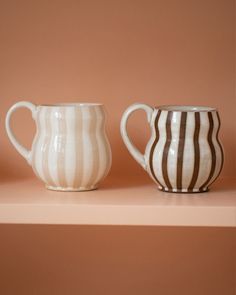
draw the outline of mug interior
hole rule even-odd
[[[207,112],[216,111],[216,108],[211,107],[199,106],[188,106],[182,105],[184,106],[178,105],[166,105],[162,106],[157,106],[156,108],[163,111],[183,112]]]
[[[54,104],[42,104],[39,106],[44,107],[90,107],[99,106],[103,106],[103,104],[99,103],[56,103]]]

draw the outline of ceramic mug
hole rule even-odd
[[[69,191],[80,191],[96,189],[99,183],[107,174],[111,166],[111,149],[105,131],[105,114],[103,105],[95,103],[82,103],[43,105],[36,106],[29,102],[18,102],[9,109],[6,118],[6,130],[11,142],[16,149],[28,162],[32,167],[35,173],[46,185],[47,189]],[[32,117],[36,122],[37,131],[33,142],[31,151],[29,151],[17,141],[11,129],[10,124],[11,115],[18,109],[26,106],[32,113]]]
[[[145,104],[133,104],[124,113],[121,122],[121,134],[124,142],[129,151],[134,158],[149,174],[158,185],[160,190],[170,192],[202,192],[207,191],[209,187],[216,179],[219,175],[222,169],[224,158],[223,149],[218,137],[220,126],[220,118],[217,110],[210,107],[186,106],[162,106],[153,108]],[[141,154],[131,141],[127,133],[127,120],[133,111],[141,109],[146,112],[148,121],[151,129],[151,138],[148,143],[144,155]]]

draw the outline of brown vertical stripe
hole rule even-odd
[[[62,107],[59,107],[61,108],[57,111],[61,114],[60,115],[57,119],[58,120],[58,124],[59,134],[58,134],[60,142],[58,145],[59,150],[57,151],[58,157],[57,162],[58,178],[60,187],[64,187],[63,188],[67,187],[66,177],[65,172],[65,155],[67,131],[66,124],[66,109]]]
[[[182,112],[181,115],[180,129],[179,138],[178,150],[177,163],[177,189],[182,189],[182,178],[183,162],[184,150],[185,140],[186,128],[187,112]]]
[[[168,189],[172,189],[171,182],[170,184],[168,173],[168,167],[167,165],[169,150],[172,138],[171,129],[171,124],[173,113],[172,111],[168,111],[166,123],[166,141],[163,152],[162,164],[162,168],[163,176],[165,182]]]
[[[220,169],[218,174],[216,178],[218,177],[222,170],[224,162],[224,154],[222,146],[219,140],[219,131],[221,126],[221,122],[220,117],[218,112],[216,112],[216,113],[218,120],[219,124],[216,136],[217,144],[218,142],[221,152],[221,156],[222,156]]]
[[[42,158],[43,164],[43,173],[47,184],[51,186],[56,186],[50,174],[49,167],[49,160],[48,162],[49,156],[50,144],[53,139],[52,136],[52,131],[51,120],[52,110],[49,106],[48,108],[46,108],[44,115],[45,122],[45,126],[46,132],[44,141],[43,146],[43,156],[42,154],[43,160]]]
[[[154,152],[155,148],[159,140],[159,136],[160,137],[158,125],[160,116],[162,111],[158,110],[154,123],[155,133],[155,139],[153,143],[150,151],[149,164],[151,173],[153,177],[162,188],[163,188],[163,186],[159,181],[155,174],[153,166],[154,158],[153,160]]]
[[[75,108],[75,155],[76,163],[75,176],[74,181],[73,188],[77,189],[80,188],[82,182],[83,172],[83,138],[82,140],[83,132],[83,123],[82,112],[82,108],[78,107],[79,108]]]
[[[217,179],[220,174],[223,167],[224,159],[224,155],[222,146],[219,140],[219,136],[218,138],[220,127],[221,127],[221,123],[220,118],[218,112],[216,112],[216,114],[218,122],[218,127],[216,133],[216,139],[217,143],[219,146],[221,154],[221,158],[220,169],[219,170],[215,177],[210,181],[208,185],[212,185],[210,184],[212,183]],[[220,159],[216,159],[219,161]]]
[[[97,121],[97,116],[96,112],[94,108],[88,108],[90,114],[89,121],[89,125],[90,123],[88,134],[90,138],[91,142],[92,152],[91,156],[92,162],[91,160],[92,166],[92,168],[91,175],[86,186],[89,187],[94,186],[95,184],[96,179],[98,175],[99,169],[99,161],[100,161],[98,144],[96,135],[97,131],[96,129]]]
[[[200,114],[199,112],[195,112],[195,127],[193,140],[194,146],[194,169],[192,178],[190,184],[188,188],[189,191],[192,191],[196,183],[198,176],[199,172],[200,158],[200,152],[199,141],[200,123]]]
[[[211,112],[208,112],[209,124],[210,124],[208,133],[208,137],[207,138],[208,142],[211,152],[211,156],[212,160],[211,167],[209,175],[207,179],[200,188],[200,191],[207,187],[212,178],[214,174],[216,163],[216,154],[214,146],[212,141],[212,137],[214,125],[212,114]]]

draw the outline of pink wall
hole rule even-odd
[[[144,102],[151,105],[170,104],[190,104],[215,106],[219,108],[222,120],[221,136],[226,152],[226,161],[222,176],[236,176],[235,148],[236,120],[235,77],[235,29],[234,0],[210,0],[200,1],[178,0],[159,1],[147,0],[94,1],[90,0],[82,1],[33,1],[29,0],[15,1],[1,0],[0,5],[0,106],[1,125],[0,129],[1,147],[0,159],[2,168],[1,173],[8,176],[32,175],[31,170],[10,145],[6,138],[4,128],[4,119],[7,109],[18,100],[30,100],[38,104],[43,103],[82,101],[98,101],[105,104],[108,112],[108,131],[113,150],[113,164],[112,175],[117,176],[124,170],[123,163],[126,163],[125,171],[131,174],[140,174],[144,177],[145,173],[130,157],[121,140],[119,132],[119,124],[122,113],[128,105],[134,102]],[[30,145],[34,127],[27,112],[21,111],[15,118],[16,131],[22,141]],[[144,147],[148,139],[149,131],[143,114],[137,114],[133,120],[132,134],[139,146]]]
[[[170,104],[190,104],[218,106],[222,120],[221,137],[226,151],[226,160],[222,176],[236,176],[236,139],[235,58],[235,0],[121,0],[117,1],[105,0],[74,0],[42,1],[22,0],[0,0],[0,155],[1,179],[33,176],[31,169],[12,147],[6,137],[4,129],[4,120],[7,109],[18,100],[29,100],[37,104],[60,102],[98,101],[105,104],[108,112],[108,131],[113,151],[113,166],[110,177],[138,175],[146,181],[151,181],[126,151],[119,134],[119,124],[122,113],[129,104],[142,101],[151,105]],[[148,294],[176,294],[177,290],[181,290],[181,295],[213,295],[234,295],[235,252],[235,231],[226,229],[174,228],[153,228],[12,226],[0,226],[0,293],[5,295],[12,294],[97,294]],[[30,145],[35,128],[27,111],[20,111],[15,116],[15,131],[24,144]],[[144,115],[140,113],[132,121],[131,133],[140,148],[144,148],[149,136],[148,128]]]
[[[141,227],[125,227],[61,226],[10,226],[0,226],[1,237],[0,250],[1,256],[0,279],[0,286],[1,294],[8,295],[26,295],[30,294],[41,295],[63,295],[67,294],[96,295],[110,294],[115,295],[200,295],[235,295],[234,266],[235,248],[233,242],[236,233],[234,229],[169,228]]]

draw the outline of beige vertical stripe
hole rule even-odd
[[[91,175],[88,181],[87,186],[90,187],[95,185],[95,182],[97,178],[99,170],[99,164],[100,160],[99,153],[97,137],[96,131],[97,133],[96,126],[98,122],[98,121],[96,112],[94,108],[88,108],[90,116],[89,121],[89,131],[88,131],[91,142],[92,150],[91,158],[92,164],[92,168]]]
[[[105,178],[110,170],[111,166],[111,151],[110,147],[106,134],[104,135],[104,139],[103,143],[104,141],[105,153],[106,157],[105,170],[104,174],[102,178],[103,179]]]
[[[58,149],[57,153],[58,153],[57,165],[58,173],[58,178],[60,187],[64,187],[63,188],[67,187],[67,184],[65,172],[65,153],[67,134],[66,117],[66,113],[65,108],[63,108],[61,107],[59,111],[58,109],[58,113],[61,115],[57,118],[58,122],[58,127],[59,135],[58,133],[59,138]]]
[[[79,106],[78,108],[75,108],[75,155],[76,163],[75,176],[74,181],[73,188],[80,188],[82,182],[83,172],[83,146],[82,136],[83,130],[83,123],[82,110]]]
[[[45,115],[45,120],[46,132],[44,141],[43,146],[43,153],[42,157],[43,167],[43,173],[47,184],[51,186],[56,186],[52,179],[52,178],[49,171],[49,160],[48,162],[49,153],[50,143],[52,139],[52,129],[50,117],[51,117],[52,111],[50,107],[48,107],[45,112],[44,117]]]
[[[95,185],[103,178],[105,171],[107,168],[108,163],[109,159],[106,153],[106,143],[104,135],[104,115],[101,107],[96,107],[94,108],[97,116],[96,136],[98,144],[98,148],[99,158],[100,159],[99,164],[99,169],[98,174],[94,182]]]
[[[105,128],[105,113],[103,109],[99,107],[99,111],[101,115],[101,125],[99,129],[99,133],[98,136],[103,140],[101,140],[104,146],[105,152],[105,156],[103,166],[104,164],[104,172],[102,176],[101,178],[101,175],[97,182],[100,181],[106,177],[110,169],[111,163],[111,151],[108,139],[107,138]],[[99,162],[100,166],[102,163],[101,163],[103,159],[100,159],[100,164]]]
[[[40,123],[40,114],[42,113],[37,111],[36,118],[36,128],[37,128],[35,141],[33,146],[32,149],[33,152],[32,157],[32,167],[34,171],[39,178],[41,178],[37,171],[36,162],[36,155],[38,146],[39,138],[42,132],[42,127]]]

